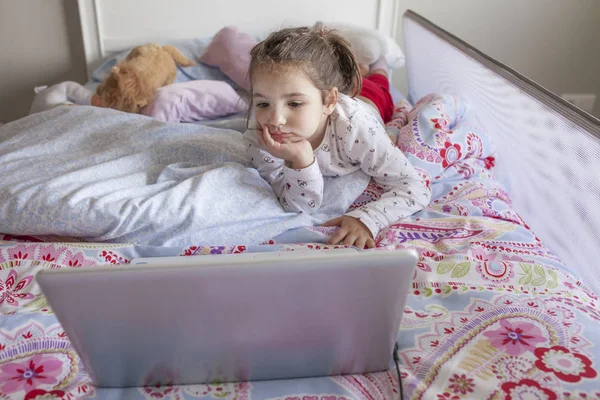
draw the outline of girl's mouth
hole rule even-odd
[[[280,133],[271,133],[271,136],[275,142],[282,143],[283,140],[286,134]]]
[[[275,140],[277,141],[278,139],[281,140],[289,138],[293,136],[293,133],[289,132],[283,132],[280,131],[276,132],[270,132],[271,137]]]

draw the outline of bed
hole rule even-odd
[[[428,208],[379,233],[377,248],[415,248],[420,256],[398,337],[400,368],[405,399],[567,399],[600,398],[600,324],[598,257],[600,182],[596,173],[600,156],[600,122],[410,11],[401,18],[410,92],[399,96],[388,132],[431,186],[434,197]],[[322,215],[312,218],[276,212],[269,189],[249,168],[237,143],[242,126],[238,117],[195,124],[166,124],[147,117],[88,107],[59,107],[0,127],[0,210],[4,230],[0,235],[0,394],[3,398],[212,399],[334,400],[399,398],[399,383],[395,370],[371,374],[290,380],[177,386],[155,379],[170,371],[155,371],[141,388],[97,389],[37,286],[34,275],[41,269],[126,264],[134,257],[163,256],[210,256],[216,254],[283,250],[330,251],[336,247],[325,244],[332,229],[318,227],[318,221],[378,198],[382,189],[358,175],[330,185]],[[79,1],[90,84],[126,49],[145,41],[160,41],[201,46],[223,25],[234,25],[256,36],[282,24],[307,24],[320,20],[358,23],[394,37],[399,21],[397,1],[332,1],[330,7],[317,13],[318,0],[300,5],[254,1],[252,6],[233,0],[212,4],[180,0],[167,7],[160,1]],[[262,204],[252,214],[243,212],[244,204]],[[240,194],[238,181],[255,188]]]

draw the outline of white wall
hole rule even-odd
[[[557,94],[570,93],[594,93],[598,96],[593,114],[600,119],[600,0],[456,0],[450,1],[428,0],[399,0],[400,16],[406,9],[411,9],[446,30]],[[405,69],[393,73],[394,83],[405,93],[407,87]],[[403,46],[402,27],[400,23],[396,39]]]
[[[49,85],[67,80],[73,80],[81,83],[85,82],[85,63],[76,0],[0,0],[0,122],[10,121],[27,115],[33,99],[33,87],[43,85]]]
[[[522,73],[555,93],[600,93],[600,0],[399,0],[400,12],[411,9],[495,58]],[[0,0],[0,121],[9,121],[27,115],[33,96],[33,87],[68,80],[85,83],[85,65],[76,0]],[[398,87],[406,89],[405,69],[394,73],[394,81]],[[397,40],[402,46],[403,40],[402,29],[399,25]],[[600,117],[600,97],[596,102],[595,115]]]

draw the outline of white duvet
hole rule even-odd
[[[324,203],[318,215],[288,213],[283,210],[270,186],[262,180],[247,158],[240,132],[203,126],[183,124],[167,124],[142,116],[88,106],[63,106],[38,113],[0,127],[0,232],[19,235],[62,235],[96,241],[126,242],[161,246],[195,244],[256,244],[294,228],[316,225],[342,214],[362,192],[368,183],[368,177],[360,171],[345,177],[327,180]]]

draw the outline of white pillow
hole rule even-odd
[[[378,59],[382,55],[385,57],[387,65],[391,69],[401,68],[405,63],[405,57],[401,49],[393,38],[375,29],[349,23],[333,22],[325,24],[326,27],[339,31],[342,36],[351,43],[355,51],[357,60],[362,64],[370,65]]]

